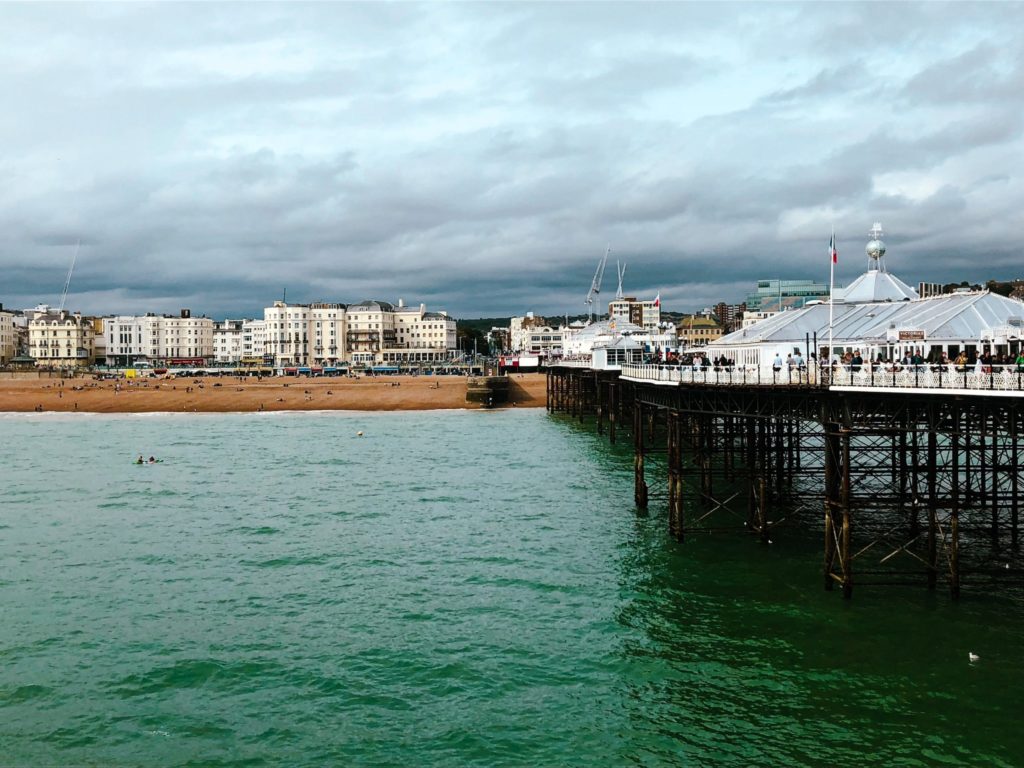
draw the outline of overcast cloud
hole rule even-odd
[[[0,12],[0,303],[17,308],[57,302],[77,240],[82,242],[67,307],[93,313],[172,312],[183,306],[214,317],[257,315],[287,287],[288,300],[352,302],[367,298],[424,303],[460,316],[580,313],[597,261],[610,243],[613,258],[627,261],[626,293],[661,298],[666,309],[692,310],[720,300],[739,302],[759,277],[808,277],[828,281],[828,233],[834,224],[841,249],[836,282],[847,283],[863,270],[866,233],[876,219],[886,227],[890,269],[908,282],[1019,277],[1024,193],[1024,4],[453,4],[171,4],[2,4]],[[614,263],[605,278],[601,302],[615,293]]]

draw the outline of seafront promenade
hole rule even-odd
[[[467,376],[381,376],[350,378],[273,377],[260,379],[231,377],[118,380],[98,379],[88,375],[66,379],[53,378],[0,380],[0,412],[93,412],[100,413],[197,412],[204,413],[335,410],[386,411],[479,408],[478,404],[467,402]],[[545,378],[541,373],[509,376],[509,402],[500,407],[544,407]]]

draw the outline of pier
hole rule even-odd
[[[1020,512],[1022,497],[1019,442],[1024,406],[1024,372],[1014,367],[984,372],[947,366],[915,366],[910,369],[775,370],[756,366],[720,368],[625,364],[618,370],[593,370],[586,361],[557,365],[548,370],[546,408],[593,424],[612,444],[628,436],[633,446],[634,501],[640,511],[659,504],[666,512],[668,534],[680,542],[699,534],[740,530],[765,545],[791,526],[821,526],[823,587],[851,598],[854,587],[917,583],[933,591],[943,585],[955,599],[963,587],[1020,583]]]

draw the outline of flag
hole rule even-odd
[[[833,233],[830,240],[829,248],[829,252],[832,263],[836,265],[838,258],[838,254],[837,250],[835,246],[835,238]]]
[[[656,297],[653,304],[656,307],[660,307],[660,292],[659,292]]]

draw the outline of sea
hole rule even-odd
[[[665,502],[656,498],[644,515],[634,509],[630,446],[611,446],[592,429],[538,408],[495,411],[121,415],[0,415],[0,766],[44,766],[1010,766],[1024,764],[1024,598],[1011,590],[966,592],[959,602],[922,585],[857,590],[851,602],[823,589],[820,529],[781,530],[769,547],[742,533],[695,536],[680,545],[668,537]],[[136,466],[140,453],[161,463]]]

